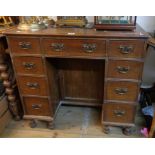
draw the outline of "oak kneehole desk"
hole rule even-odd
[[[28,31],[20,31],[16,29],[5,32],[7,37],[10,50],[10,53],[14,68],[17,82],[24,111],[24,118],[32,120],[32,126],[35,126],[35,120],[43,120],[48,122],[48,127],[53,129],[53,124],[56,112],[60,104],[65,104],[91,106],[97,106],[102,108],[101,122],[105,133],[109,132],[108,125],[121,126],[126,134],[130,131],[130,127],[134,126],[134,121],[138,96],[143,67],[144,58],[146,53],[145,49],[145,45],[148,35],[140,30],[132,31],[97,31],[94,29],[68,28],[50,28],[34,32]]]

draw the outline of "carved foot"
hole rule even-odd
[[[122,129],[123,134],[128,136],[132,134],[132,132],[131,127],[126,127]]]
[[[110,132],[110,130],[109,126],[103,126],[103,131],[105,134],[109,134]]]
[[[35,120],[31,120],[30,124],[29,124],[31,128],[35,128],[37,125],[37,121]]]
[[[53,122],[48,122],[47,126],[48,126],[49,129],[53,130],[55,127]]]

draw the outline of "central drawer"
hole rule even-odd
[[[41,74],[45,74],[44,70],[43,61],[41,57],[24,56],[23,56],[17,56],[13,57],[14,64],[17,74],[38,74],[36,75]]]
[[[43,98],[31,97],[25,97],[23,98],[25,109],[25,114],[27,115],[31,115],[46,116],[50,116],[51,114],[51,110],[49,104],[49,102],[47,98]]]
[[[24,95],[34,95],[47,96],[48,94],[47,87],[48,89],[47,82],[44,77],[37,77],[23,76],[19,76],[18,78],[20,90],[23,96]]]
[[[129,82],[119,81],[118,82],[114,81],[108,81],[107,86],[107,100],[116,100],[131,101],[135,101],[133,102],[137,101],[138,91],[138,83],[133,82]]]
[[[42,40],[43,48],[44,50],[47,55],[58,56],[98,56],[98,57],[102,56],[106,56],[106,44],[105,40],[97,39],[57,39],[49,38],[45,38]]]

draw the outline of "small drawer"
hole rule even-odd
[[[47,83],[47,82],[44,77],[37,77],[23,76],[19,76],[18,78],[20,90],[23,95],[35,95],[46,96],[48,95],[47,88],[48,90]]]
[[[25,56],[17,56],[13,57],[14,64],[17,74],[44,74],[44,68],[43,61],[41,57],[37,57]]]
[[[118,40],[119,41],[114,40],[112,41],[110,41],[109,46],[108,56],[111,57],[117,57],[121,58],[119,57],[126,58],[143,58],[144,56],[144,51],[145,53],[144,47],[145,41],[143,40],[120,40],[122,41]]]
[[[109,60],[108,67],[108,78],[116,78],[131,79],[137,79],[135,80],[141,79],[142,71],[143,63],[141,62],[132,61],[120,60]]]
[[[14,37],[10,37],[9,39],[9,43],[11,48],[11,52],[13,53],[20,54],[39,54],[41,53],[40,46],[40,42],[39,38],[26,38],[20,37],[18,38]]]
[[[47,55],[60,56],[99,56],[105,56],[106,54],[106,44],[105,40],[95,39],[58,39],[44,38],[42,41],[43,47]]]
[[[109,81],[107,84],[107,100],[116,100],[131,101],[135,101],[133,102],[137,101],[138,93],[138,83],[133,82],[129,82],[119,81],[120,82],[113,81]]]
[[[49,116],[51,115],[51,111],[50,109],[52,108],[50,108],[48,99],[44,98],[30,97],[24,97],[23,99],[24,105],[25,110],[24,108],[24,110],[26,115],[30,115],[45,116]]]
[[[108,103],[106,104],[104,104],[103,107],[103,122],[124,123],[134,123],[135,113],[135,111],[136,107],[134,105],[124,104]]]

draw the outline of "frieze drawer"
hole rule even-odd
[[[145,41],[143,40],[125,40],[127,41],[123,40],[112,40],[114,41],[110,41],[109,46],[108,56],[110,57],[127,58],[143,58],[144,56],[144,51],[145,53],[144,47]]]
[[[16,37],[18,38],[14,37],[9,37],[9,42],[11,50],[12,53],[17,54],[39,54],[41,53],[40,44],[40,39],[38,38],[32,38]]]
[[[98,56],[98,57],[102,56],[106,56],[106,44],[105,40],[99,39],[58,39],[44,38],[42,41],[43,46],[44,50],[47,55],[60,56],[94,56]]]

